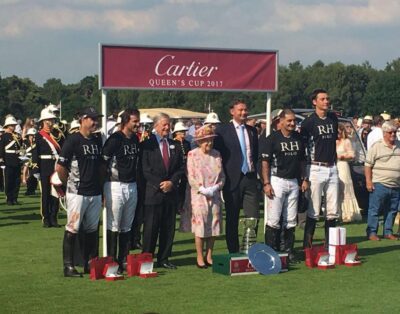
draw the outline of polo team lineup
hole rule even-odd
[[[246,100],[234,98],[229,107],[230,121],[224,124],[212,110],[205,119],[174,119],[162,111],[150,117],[144,109],[126,108],[108,117],[106,126],[100,126],[101,114],[93,107],[82,108],[69,124],[60,118],[60,107],[51,103],[42,109],[38,120],[28,118],[22,127],[13,115],[4,116],[0,142],[0,187],[5,193],[7,206],[19,207],[20,184],[26,185],[26,196],[35,195],[39,190],[41,222],[43,228],[61,228],[59,221],[60,209],[65,211],[67,216],[62,244],[63,276],[80,278],[91,272],[91,262],[99,257],[100,219],[104,207],[106,212],[104,222],[106,231],[102,235],[106,245],[106,253],[118,266],[118,275],[124,274],[130,251],[137,250],[155,257],[155,267],[173,271],[178,268],[170,259],[174,254],[174,232],[192,232],[194,236],[195,265],[199,269],[213,268],[214,246],[218,236],[225,235],[227,252],[231,255],[243,253],[240,238],[242,219],[253,219],[255,236],[264,232],[264,244],[274,251],[287,254],[288,265],[305,260],[301,251],[313,249],[315,231],[319,221],[324,221],[324,246],[331,244],[332,228],[366,218],[365,236],[369,241],[398,240],[398,235],[394,228],[396,216],[400,210],[400,147],[399,120],[386,113],[372,117],[345,119],[331,109],[328,91],[316,88],[309,97],[313,109],[299,122],[296,110],[287,108],[272,111],[271,116],[271,133],[266,132],[268,120],[250,118]],[[364,197],[368,205],[361,207],[349,163],[363,154]],[[295,237],[302,240],[302,248],[295,250]],[[260,219],[263,207],[265,220]]]

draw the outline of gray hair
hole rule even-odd
[[[385,132],[396,131],[397,129],[397,127],[394,122],[390,121],[387,121],[382,124],[382,131]]]
[[[167,119],[170,120],[170,116],[168,114],[164,113],[160,113],[156,115],[153,119],[154,125],[157,125],[159,121],[163,119]]]

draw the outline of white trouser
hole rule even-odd
[[[86,196],[75,194],[70,193],[66,193],[67,221],[66,230],[72,233],[78,233],[80,228],[81,224],[83,224],[83,228],[86,233],[96,232],[98,229],[99,220],[102,207],[101,199],[101,195],[91,196]]]
[[[104,191],[105,203],[107,210],[107,230],[110,230],[114,232],[130,232],[135,213],[138,198],[137,191],[137,183],[110,182],[106,182],[104,186]]]
[[[299,188],[297,179],[286,179],[275,176],[271,176],[271,185],[274,191],[275,195],[272,200],[268,198],[267,219],[267,225],[273,228],[279,229],[280,225],[281,215],[282,217],[282,223],[284,227],[288,229],[296,226],[297,216],[298,199],[299,193]]]
[[[309,168],[310,192],[310,198],[307,215],[313,219],[318,219],[321,206],[322,196],[324,194],[326,198],[326,219],[329,220],[337,219],[339,216],[338,206],[339,186],[338,171],[336,165],[330,167],[315,165],[310,165]]]

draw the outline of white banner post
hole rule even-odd
[[[103,117],[102,118],[102,128],[104,132],[104,134],[107,134],[107,105],[107,91],[103,89],[101,89],[102,95],[102,109],[101,107]],[[102,228],[103,240],[103,257],[107,257],[107,213],[105,205],[103,208],[103,224]]]
[[[272,99],[271,93],[267,93],[266,110],[266,137],[270,135],[271,131],[271,97]],[[268,202],[268,198],[264,193],[264,233],[265,235],[265,230],[267,219],[267,212]]]

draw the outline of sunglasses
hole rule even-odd
[[[387,131],[384,133],[392,134],[396,134],[397,131]]]

